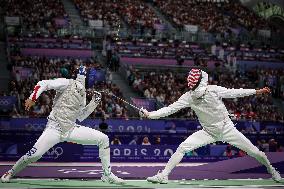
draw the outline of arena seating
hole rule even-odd
[[[13,17],[13,16],[17,17],[21,17],[22,21],[21,23],[24,28],[31,30],[37,30],[46,29],[50,31],[50,32],[54,32],[57,28],[69,26],[69,18],[62,4],[61,0],[36,0],[32,1],[24,0],[8,0],[5,8],[6,12],[5,15]]]
[[[170,40],[142,39],[120,39],[116,40],[112,37],[111,44],[111,50],[117,52],[121,57],[121,62],[130,65],[141,65],[150,66],[157,65],[172,66],[176,65],[193,66],[196,59],[198,58],[206,61],[207,66],[213,68],[216,62],[220,62],[231,61],[227,58],[236,58],[236,61],[250,61],[258,63],[259,62],[284,62],[284,50],[280,48],[263,45],[242,44],[221,43],[223,44],[217,43],[211,46],[211,52],[198,44],[186,41]]]
[[[146,29],[153,29],[155,24],[161,24],[161,21],[151,8],[148,7],[143,1],[137,0],[125,0],[118,2],[113,0],[103,1],[101,0],[97,1],[75,0],[74,1],[81,13],[81,15],[85,21],[92,20],[102,20],[104,23],[104,25],[108,25],[112,27],[118,27],[121,23],[122,18],[132,29],[143,27]]]
[[[244,29],[250,31],[257,29],[265,29],[270,28],[266,21],[265,21],[259,17],[254,13],[248,9],[243,6],[240,2],[234,1],[224,1],[220,2],[212,1],[201,1],[195,0],[189,2],[185,0],[165,0],[157,0],[156,4],[163,13],[177,26],[182,28],[186,25],[198,25],[202,29],[206,31],[220,33],[226,33],[228,34],[234,32],[233,28],[237,28],[238,32],[237,33]]]
[[[56,48],[69,49],[91,49],[91,41],[85,39],[73,38],[65,38],[67,39],[62,38],[40,37],[36,38],[32,37],[8,37],[7,41],[8,45],[17,46],[17,48],[39,48],[52,49]]]
[[[263,61],[278,62],[283,62],[284,60],[284,49],[279,48],[275,47],[272,47],[265,45],[254,46],[253,44],[241,44],[233,46],[234,45],[230,45],[227,43],[223,43],[223,44],[216,47],[216,51],[221,50],[219,49],[224,49],[225,53],[225,55],[234,54],[232,55],[236,56],[237,60],[260,61],[259,62]]]
[[[116,28],[120,26],[121,22],[120,18],[117,12],[117,9],[118,3],[112,0],[106,0],[108,1],[102,0],[91,1],[85,0],[74,0],[74,2],[76,6],[80,12],[81,16],[86,23],[90,20],[100,20],[103,22],[103,26],[107,26]]]
[[[31,36],[9,36],[7,39],[7,48],[11,49],[10,54],[20,54],[26,56],[35,56],[55,58],[63,58],[61,57],[67,58],[71,57],[83,59],[87,59],[93,57],[92,48],[92,42],[88,39],[76,36],[54,37],[46,35],[48,36],[39,36],[35,37]]]
[[[243,6],[240,2],[234,1],[228,1],[228,3],[225,3],[223,9],[224,12],[228,14],[230,14],[231,18],[236,20],[236,22],[240,24],[250,31],[257,29],[271,29],[267,21],[258,16],[252,11],[247,8],[248,7]]]
[[[193,59],[194,55],[198,53],[200,55],[205,55],[205,50],[198,45],[199,44],[190,43],[185,41],[181,42],[171,40],[167,41],[160,41],[155,39],[151,40],[138,39],[138,40],[134,39],[132,40],[127,40],[115,41],[113,44],[113,49],[115,49],[121,56],[126,57],[140,57],[151,58],[156,57],[154,58],[169,59],[175,59],[177,55],[181,56],[185,59]]]
[[[119,4],[118,11],[119,13],[124,19],[131,28],[132,29],[143,29],[141,30],[153,29],[155,28],[155,24],[162,24],[162,21],[156,14],[144,1],[138,0],[124,0]],[[143,33],[143,31],[140,32]]]
[[[230,35],[233,33],[237,35],[251,32],[255,34],[259,30],[275,30],[268,22],[261,18],[237,1],[223,1],[219,2],[211,1],[202,1],[196,0],[192,1],[180,0],[176,1],[172,0],[158,0],[153,2],[153,6],[157,8],[176,26],[182,28],[186,25],[196,25],[200,27],[200,31],[206,31],[216,33],[221,33],[226,36]],[[101,0],[94,1],[80,0],[74,0],[74,3],[80,12],[81,17],[86,23],[90,21],[98,21],[95,25],[101,22],[103,27],[118,28],[124,27],[122,21],[125,22],[132,32],[136,34],[138,29],[141,34],[146,34],[155,35],[157,29],[165,24],[150,6],[142,0],[125,0],[118,2],[114,0],[109,0],[105,1]],[[69,18],[60,0],[44,1],[37,0],[32,3],[28,1],[9,0],[6,7],[6,16],[16,16],[23,17],[22,25],[27,29],[35,31],[38,29],[47,29],[51,32],[58,28],[70,25]]]

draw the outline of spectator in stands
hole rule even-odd
[[[148,137],[146,136],[143,138],[142,145],[151,145],[151,144]]]
[[[108,130],[108,125],[105,121],[105,120],[104,116],[101,120],[101,123],[99,123],[99,128],[101,132],[106,133]]]
[[[279,144],[278,145],[277,152],[284,152],[284,149],[283,145]]]
[[[211,47],[211,54],[214,56],[218,55],[217,54],[216,52],[217,48],[216,50],[217,47],[215,42]]]
[[[250,121],[248,120],[246,125],[244,126],[246,126],[245,129],[245,133],[256,133],[255,124],[254,126],[255,122],[254,121]]]
[[[261,134],[267,134],[268,132],[266,128],[265,128],[261,130],[260,133]]]
[[[194,150],[188,152],[184,155],[189,156],[198,156],[197,152]]]
[[[161,145],[161,137],[160,136],[156,136],[155,139],[155,145]]]
[[[118,54],[115,50],[114,53],[112,55],[110,62],[110,69],[115,72],[118,71],[120,64],[120,59]]]
[[[10,115],[12,118],[20,118],[21,116],[18,111],[15,105],[13,106],[13,110]]]
[[[268,144],[269,146],[269,152],[276,152],[278,148],[278,143],[274,140],[276,139],[270,139]]]
[[[111,61],[113,48],[111,44],[111,39],[108,39],[106,42],[105,46],[106,45],[105,49],[106,47],[106,61],[108,66],[112,71],[111,66]]]
[[[269,150],[269,144],[264,140],[266,139],[262,139],[259,143],[258,141],[258,146],[257,147],[261,150],[265,152],[268,152]]]
[[[218,58],[221,60],[224,60],[224,53],[225,53],[223,48],[222,46],[219,50],[219,54]]]
[[[282,69],[282,72],[280,74],[279,81],[280,87],[279,92],[280,90],[279,95],[280,99],[282,99],[282,103],[284,106],[284,72]]]
[[[229,157],[229,158],[233,157],[236,153],[233,149],[232,151],[232,146],[231,145],[227,145],[225,152],[224,151],[223,156]]]
[[[170,127],[166,129],[168,129],[168,133],[176,133],[177,132],[176,129],[176,124],[174,122],[170,122]]]
[[[99,107],[98,106],[93,114],[93,117],[97,117],[96,118],[100,117],[104,117],[109,118],[109,116],[102,108],[100,104]]]
[[[119,136],[115,136],[113,140],[111,141],[111,145],[121,145],[122,144],[119,138],[117,137]]]
[[[184,62],[184,61],[183,57],[179,54],[177,54],[176,57],[177,65],[182,66]]]
[[[239,150],[237,155],[238,157],[242,157],[247,155],[245,151],[241,150]]]

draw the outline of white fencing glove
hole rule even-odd
[[[143,118],[143,117],[148,118],[149,114],[149,112],[145,109],[142,107],[141,109],[140,107],[139,116]]]
[[[101,101],[102,97],[102,94],[100,92],[94,91],[94,93],[92,97],[92,101],[93,99],[96,104],[97,104]]]

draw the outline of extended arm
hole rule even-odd
[[[148,111],[144,109],[142,110],[145,116],[151,119],[159,119],[159,118],[168,116],[178,111],[183,108],[189,107],[190,106],[188,97],[189,99],[188,93],[186,93],[180,97],[177,101],[167,107],[164,107],[156,111],[148,112]]]
[[[88,117],[94,110],[97,107],[101,100],[101,93],[95,91],[93,96],[92,99],[89,104],[82,109],[77,119],[81,122],[82,121]]]
[[[241,89],[243,88],[237,89],[230,89],[223,87],[219,87],[219,85],[217,89],[218,95],[222,98],[235,98],[248,96],[256,94],[259,94],[270,93],[270,89],[267,87],[258,90],[254,89]]]
[[[57,78],[59,79],[49,80],[43,80],[38,82],[29,98],[25,101],[25,109],[28,110],[33,106],[38,98],[42,92],[53,89],[56,90],[62,90],[66,89],[69,84],[69,80],[64,78]]]

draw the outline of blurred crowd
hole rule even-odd
[[[225,42],[223,43],[217,42],[210,47],[212,48],[204,48],[202,45],[192,42],[178,40],[164,39],[152,39],[151,37],[143,39],[141,38],[134,38],[130,37],[122,39],[117,39],[113,37],[108,36],[107,40],[106,40],[109,45],[111,50],[117,52],[120,56],[129,57],[157,58],[162,59],[174,59],[191,60],[197,57],[201,57],[213,60],[215,59],[219,59],[224,61],[227,58],[234,57],[238,60],[251,61],[264,61],[279,62],[284,61],[284,50],[278,47],[261,44],[256,45],[250,42],[248,43],[235,43]]]
[[[109,0],[95,0],[97,1],[91,0],[92,1],[86,0],[74,0],[74,2],[77,8],[80,12],[82,18],[87,24],[89,20],[101,20],[103,21],[103,25],[104,27],[108,27],[115,28],[120,27],[121,23],[120,16],[119,16],[117,11],[118,7],[118,3],[115,2],[117,1]]]
[[[153,7],[143,0],[122,0],[118,1],[114,0],[74,0],[74,4],[79,11],[82,19],[89,25],[89,21],[95,21],[94,24],[101,26],[101,21],[103,27],[110,28],[118,28],[125,27],[124,22],[128,26],[130,30],[134,32],[138,30],[143,34],[146,33],[151,35],[155,35],[157,30],[163,29],[167,26],[162,19],[157,14],[155,9],[157,9],[166,16],[166,19],[171,21],[177,27],[182,28],[186,25],[197,25],[201,31],[220,33],[228,35],[250,32],[256,33],[260,29],[265,29],[274,30],[273,26],[269,25],[267,21],[256,15],[255,13],[244,6],[238,1],[206,1],[194,0],[190,1],[184,0],[154,0],[148,2],[152,2]],[[47,29],[51,32],[54,32],[58,26],[55,23],[55,19],[65,19],[68,25],[72,24],[63,6],[62,0],[36,0],[32,1],[22,0],[7,0],[5,8],[5,16],[18,16],[22,18],[22,25],[31,30]]]
[[[178,56],[184,59],[193,59],[198,53],[199,57],[200,55],[208,57],[209,56],[206,52],[204,48],[201,47],[197,44],[184,41],[174,40],[167,40],[145,39],[139,39],[133,38],[129,39],[109,40],[114,51],[118,52],[121,56],[132,57],[158,58],[174,59]]]
[[[140,30],[149,29],[154,29],[154,24],[161,24],[162,22],[155,13],[144,1],[138,0],[123,0],[119,1],[111,0],[98,0],[94,1],[94,0],[90,1],[86,0],[74,0],[75,5],[80,11],[81,15],[85,22],[87,22],[90,20],[99,20],[103,21],[103,26],[108,26],[112,28],[122,27],[122,20],[126,22],[131,29],[142,29]]]
[[[54,32],[57,28],[56,24],[54,19],[58,18],[61,19],[66,19],[67,22],[69,22],[69,19],[61,0],[35,0],[31,1],[25,0],[7,0],[4,7],[5,9],[5,16],[17,16],[21,18],[21,25],[30,30],[36,30],[47,29],[51,32]]]
[[[159,73],[154,71],[146,72],[141,72],[130,67],[127,72],[127,76],[129,84],[137,92],[143,97],[156,99],[158,106],[167,106],[175,101],[184,93],[188,90],[187,88],[186,75],[181,73],[174,73],[169,70],[167,72]],[[243,72],[226,70],[217,68],[214,72],[209,73],[209,84],[218,85],[229,88],[260,88],[266,86],[270,87],[272,90],[272,96],[278,98],[283,98],[283,83],[284,73],[282,69],[276,70],[256,68],[252,70]],[[273,120],[274,121],[284,120],[283,113],[273,104],[271,95],[264,95],[258,96],[254,95],[252,96],[229,100],[224,100],[229,113],[233,115],[235,119]],[[193,111],[189,108],[180,111],[171,117],[175,117],[195,119],[197,118]]]
[[[140,28],[141,30],[148,29],[154,29],[155,24],[162,24],[162,20],[157,16],[153,9],[148,6],[144,1],[138,0],[124,0],[120,3],[119,12],[122,17],[123,17],[126,22],[130,27],[131,28],[136,29]],[[144,33],[143,30],[142,33]]]
[[[211,55],[215,56],[222,60],[224,60],[227,58],[235,57],[237,59],[235,60],[254,61],[275,62],[280,62],[284,61],[284,49],[280,48],[281,47],[272,46],[264,44],[259,44],[257,45],[251,42],[245,43],[239,43],[235,44],[227,43],[226,42],[222,43],[217,42],[211,46]]]
[[[223,33],[228,29],[226,28],[230,26],[234,23],[230,22],[230,21],[228,16],[223,15],[223,13],[219,11],[217,5],[220,5],[215,2],[203,2],[196,0],[192,1],[180,0],[157,0],[156,3],[160,10],[177,26],[181,28],[188,24],[192,25],[196,25],[200,26],[202,30],[207,31],[214,31]]]
[[[260,17],[239,2],[235,1],[228,1],[228,3],[225,3],[223,7],[222,8],[226,14],[227,13],[233,14],[231,15],[231,19],[232,19],[243,26],[250,31],[252,31],[258,29],[270,29],[270,26],[269,26],[267,21],[264,19]]]
[[[155,3],[164,14],[175,24],[179,27],[183,27],[185,25],[196,25],[200,26],[202,30],[212,32],[226,33],[230,33],[230,28],[236,28],[243,27],[249,31],[251,31],[254,29],[265,29],[269,28],[266,21],[258,16],[253,12],[245,7],[239,2],[235,1],[205,1],[195,0],[191,1],[181,0],[156,0]]]
[[[281,145],[279,141],[277,141],[273,138],[272,138],[268,140],[262,139],[263,140],[258,140],[256,145],[261,151],[266,152],[283,152],[284,150],[283,146]]]

